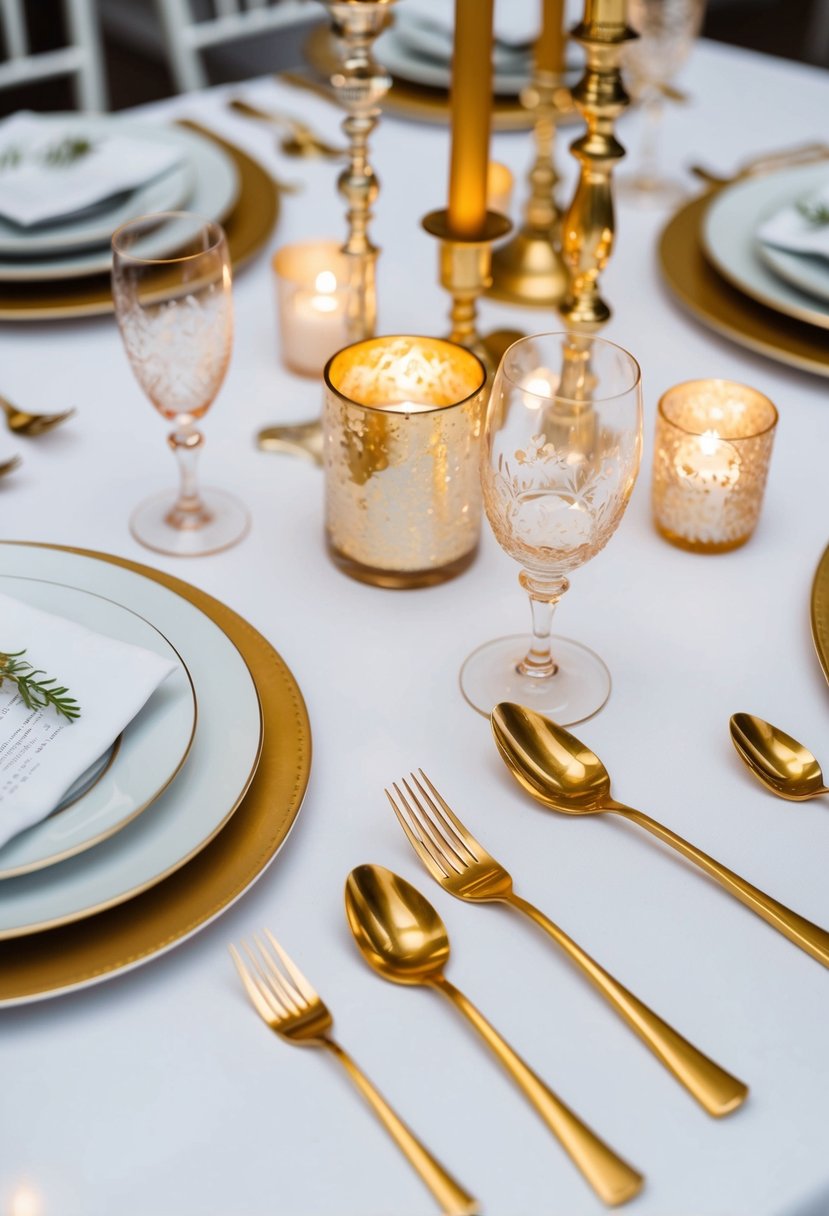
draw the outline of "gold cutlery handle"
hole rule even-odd
[[[334,1040],[326,1039],[325,1044],[341,1063],[357,1088],[368,1103],[382,1124],[436,1199],[446,1216],[475,1216],[479,1211],[478,1202],[456,1182],[418,1139],[407,1125],[402,1121],[351,1057]]]
[[[617,1206],[634,1197],[642,1187],[644,1178],[592,1132],[546,1085],[510,1046],[461,991],[442,976],[430,982],[440,991],[444,993],[469,1020],[525,1095],[600,1198],[609,1206]]]
[[[783,905],[660,823],[641,812],[616,803],[611,809],[639,825],[670,846],[711,876],[741,902],[799,947],[825,966],[829,968],[829,933]]]
[[[532,920],[560,946],[658,1058],[710,1115],[720,1117],[738,1108],[748,1096],[748,1086],[726,1071],[690,1043],[607,972],[559,927],[537,908],[513,893],[507,902]]]

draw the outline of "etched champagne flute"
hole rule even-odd
[[[222,491],[198,486],[195,463],[205,438],[195,425],[210,408],[223,382],[231,354],[233,331],[230,257],[222,226],[192,213],[170,212],[138,218],[120,227],[113,235],[112,287],[118,325],[133,373],[155,408],[175,426],[167,439],[178,461],[180,480],[179,494],[163,493],[142,502],[132,515],[129,527],[138,541],[155,551],[182,556],[203,555],[223,550],[244,537],[250,523],[246,509],[236,499]]]
[[[620,186],[623,192],[644,202],[666,204],[679,201],[684,193],[682,184],[665,176],[660,166],[659,143],[665,99],[671,96],[670,83],[687,58],[701,27],[706,0],[627,0],[627,20],[639,36],[627,45],[624,62],[627,82],[634,97],[642,102],[643,132],[637,164],[629,176],[620,175]]]
[[[459,677],[463,694],[472,707],[487,716],[499,701],[514,701],[550,716],[562,726],[582,721],[600,710],[610,694],[610,675],[602,659],[578,642],[550,636],[554,609],[569,585],[567,576],[602,550],[618,527],[634,486],[641,458],[642,434],[641,378],[638,363],[627,351],[603,339],[553,332],[524,338],[507,348],[495,375],[485,420],[481,454],[483,498],[487,519],[500,546],[522,566],[519,581],[530,597],[533,637],[511,636],[486,643],[467,658]]]

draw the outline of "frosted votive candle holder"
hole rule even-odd
[[[659,401],[656,427],[652,492],[655,525],[663,537],[679,547],[698,553],[721,553],[735,549],[750,539],[759,518],[778,415],[773,402],[752,388],[728,380],[708,379],[685,382],[668,390]]]
[[[370,339],[350,345],[333,356],[324,372],[325,387],[323,417],[326,539],[332,559],[347,574],[361,581],[389,588],[406,588],[439,584],[464,570],[472,562],[479,542],[481,511],[479,452],[487,373],[481,361],[467,349],[442,339],[400,335]]]
[[[336,241],[313,241],[282,246],[273,256],[272,264],[276,280],[280,338],[282,361],[289,370],[306,376],[320,376],[329,358],[348,341],[346,328],[348,272],[347,259]]]

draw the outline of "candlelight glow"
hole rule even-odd
[[[320,293],[327,294],[335,292],[337,288],[337,282],[335,274],[328,269],[317,274],[315,280],[315,290]]]
[[[720,442],[720,436],[713,430],[707,430],[700,435],[699,446],[703,454],[710,456],[714,454],[719,446]]]
[[[39,1194],[29,1185],[21,1182],[12,1193],[9,1209],[9,1216],[42,1216],[43,1208]]]

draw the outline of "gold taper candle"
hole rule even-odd
[[[492,37],[494,0],[456,0],[450,107],[451,125],[451,150],[448,207],[449,228],[453,237],[472,239],[482,236],[486,225],[487,184],[492,97]]]
[[[565,40],[563,27],[564,15],[564,0],[542,0],[542,21],[540,33],[535,45],[535,69],[540,72],[548,72],[558,76],[564,71],[564,54]]]

